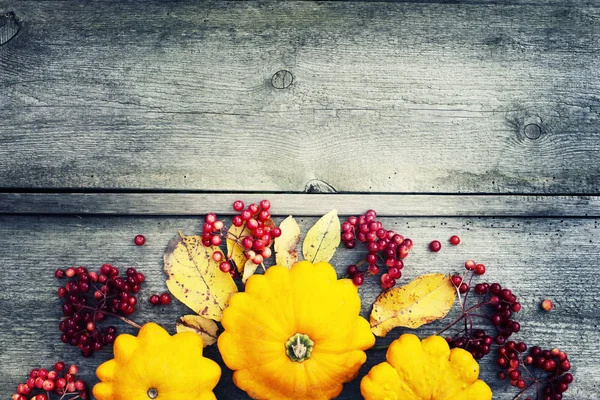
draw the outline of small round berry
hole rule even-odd
[[[245,205],[243,201],[239,200],[236,200],[233,204],[233,209],[238,212],[240,212],[244,209]]]
[[[64,277],[65,275],[65,271],[62,269],[57,269],[55,272],[55,278],[60,279]]]
[[[222,238],[218,235],[213,235],[210,241],[213,246],[217,246],[221,245],[222,241]]]
[[[462,281],[462,277],[461,277],[458,275],[453,275],[451,278],[451,280],[454,286],[459,287],[461,285]]]
[[[142,235],[137,235],[134,237],[134,241],[135,245],[140,246],[144,245],[146,240],[146,238]]]
[[[477,275],[481,275],[485,274],[486,270],[486,268],[484,264],[477,264],[474,270],[474,271]]]
[[[374,264],[370,264],[368,267],[368,271],[370,275],[376,275],[379,273],[380,269],[378,265]]]
[[[158,305],[160,302],[160,298],[159,296],[155,294],[156,295],[151,295],[149,299],[150,304],[154,305]]]
[[[361,286],[364,282],[364,276],[362,273],[358,273],[353,276],[352,280],[355,286]]]
[[[459,292],[464,294],[465,293],[469,290],[469,286],[465,283],[463,282],[459,287]]]
[[[263,259],[267,259],[267,258],[271,257],[272,253],[272,252],[271,248],[266,247],[261,253]]]
[[[63,371],[65,367],[65,363],[61,361],[58,362],[53,365],[53,370],[57,372],[61,372]]]
[[[553,304],[551,300],[547,299],[541,303],[541,308],[545,311],[551,311],[553,308]]]
[[[225,261],[225,262],[220,263],[219,267],[222,272],[230,272],[232,268],[230,262]]]
[[[164,293],[160,295],[160,302],[161,304],[166,305],[170,304],[171,300],[171,298],[169,294],[168,293]]]
[[[219,220],[218,220],[213,223],[213,229],[218,231],[222,229],[223,229],[224,225],[223,221]]]
[[[244,210],[240,215],[243,221],[249,221],[252,217],[252,213],[248,210]]]
[[[349,265],[347,268],[347,272],[350,277],[353,277],[359,271],[357,266],[355,265]]]
[[[460,244],[460,238],[456,235],[454,235],[450,237],[450,243],[455,246],[459,244]]]
[[[232,222],[235,227],[240,227],[242,226],[244,221],[241,216],[237,215],[232,218]]]
[[[75,268],[71,267],[70,267],[66,269],[65,274],[68,278],[75,276],[76,272]]]
[[[271,206],[271,205],[270,201],[265,199],[266,200],[262,200],[259,204],[261,209],[264,210],[269,210]]]
[[[205,217],[205,222],[208,223],[212,225],[213,223],[217,221],[217,216],[213,213],[208,213]]]
[[[246,249],[251,249],[254,243],[252,237],[248,236],[242,240],[242,246]]]
[[[441,242],[437,240],[435,240],[429,243],[429,249],[433,252],[439,252],[441,249]]]
[[[261,254],[257,254],[252,258],[252,262],[257,265],[261,264],[264,260],[263,256]]]
[[[220,262],[223,258],[224,257],[222,252],[218,251],[217,251],[213,253],[212,256],[213,261],[218,262]]]
[[[277,238],[280,237],[282,232],[280,228],[276,227],[271,230],[271,235],[273,238]]]
[[[258,228],[258,221],[255,219],[252,218],[248,220],[246,226],[250,231],[253,231]]]
[[[467,260],[465,263],[465,267],[467,270],[471,270],[471,271],[475,269],[477,264],[472,260]]]

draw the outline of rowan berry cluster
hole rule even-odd
[[[365,273],[373,276],[378,275],[383,268],[387,268],[387,272],[383,273],[380,278],[380,286],[385,290],[395,287],[396,281],[402,275],[401,271],[404,266],[403,260],[407,257],[413,246],[413,241],[391,230],[386,230],[381,222],[376,219],[377,213],[373,210],[368,210],[364,215],[349,217],[341,226],[341,239],[347,248],[354,248],[357,244],[357,240],[365,245],[368,251],[364,259],[359,263],[349,266],[347,270],[355,285],[359,286],[364,283]],[[360,269],[360,265],[365,263],[368,265],[366,271]]]
[[[503,346],[498,348],[497,365],[502,369],[498,374],[499,379],[508,379],[511,385],[521,390],[518,395],[522,399],[526,393],[533,392],[538,400],[562,400],[563,396],[574,379],[572,374],[568,372],[571,368],[571,364],[566,353],[557,348],[550,350],[542,350],[539,346],[534,346],[528,349],[527,345],[523,342],[508,341]],[[533,400],[531,396],[525,400]]]
[[[451,281],[462,297],[460,302],[462,314],[442,332],[462,321],[463,328],[453,336],[446,338],[451,347],[459,347],[471,352],[475,359],[481,359],[490,353],[493,342],[502,346],[512,334],[519,332],[521,328],[520,323],[514,320],[513,316],[521,310],[521,305],[510,289],[504,288],[498,283],[478,283],[473,285],[473,277],[485,275],[486,269],[484,264],[477,263],[469,259],[465,264],[467,272],[465,276],[453,275]],[[487,334],[485,330],[480,328],[475,329],[473,320],[477,318],[489,321],[496,330],[495,334]],[[474,299],[471,303],[468,299]]]
[[[32,369],[26,382],[18,385],[16,392],[12,395],[11,400],[51,400],[53,393],[57,398],[65,400],[87,399],[88,395],[86,385],[84,381],[77,378],[78,369],[76,365],[72,365],[67,368],[64,362],[58,361],[50,371],[44,368],[39,368]]]
[[[140,291],[140,286],[145,280],[145,276],[134,268],[127,268],[125,275],[121,276],[118,268],[105,263],[98,272],[90,272],[84,267],[71,267],[64,269],[56,269],[55,278],[68,280],[64,286],[59,287],[57,294],[59,298],[64,299],[62,306],[63,317],[59,323],[59,329],[62,333],[61,341],[79,348],[85,357],[91,356],[94,351],[99,351],[105,346],[114,342],[117,332],[114,326],[102,328],[99,323],[103,322],[108,316],[112,315],[123,319],[134,312],[137,301],[136,293]]]
[[[270,206],[269,200],[264,199],[258,204],[252,203],[246,207],[243,201],[237,199],[233,204],[233,208],[238,214],[234,215],[232,219],[233,226],[241,229],[241,234],[237,236],[228,231],[223,221],[218,219],[214,212],[206,215],[202,230],[202,242],[204,246],[220,246],[224,239],[232,241],[243,249],[245,257],[255,264],[261,264],[272,255],[271,245],[273,240],[281,235],[281,229],[275,226],[271,219]],[[236,270],[232,265],[232,252],[226,256],[221,252],[217,251],[212,254],[213,261],[218,262],[221,271],[230,273],[235,278]]]

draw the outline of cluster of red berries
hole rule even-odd
[[[243,227],[243,236],[237,237],[229,232],[224,234],[225,228],[223,221],[219,220],[213,212],[206,215],[203,227],[202,241],[204,246],[220,246],[225,238],[233,241],[242,248],[247,259],[258,265],[262,263],[272,255],[271,245],[273,239],[281,236],[281,229],[272,224],[270,209],[271,205],[269,200],[264,199],[258,204],[252,203],[246,208],[243,201],[237,199],[233,204],[233,209],[239,213],[232,217],[232,225],[239,228]],[[212,256],[214,262],[220,262],[219,266],[221,271],[230,273],[235,277],[236,271],[231,262],[231,254],[228,259],[222,252],[215,251]]]
[[[59,329],[62,333],[61,338],[62,342],[78,347],[84,356],[88,357],[95,351],[100,351],[104,346],[114,342],[116,335],[116,327],[101,328],[98,323],[103,321],[108,315],[127,316],[134,312],[137,301],[135,294],[139,292],[140,286],[145,280],[145,276],[132,268],[127,268],[125,276],[119,277],[119,269],[108,264],[104,264],[98,272],[88,272],[87,268],[81,266],[76,268],[57,269],[54,276],[59,279],[68,278],[68,283],[58,288],[58,297],[64,299],[62,306],[63,317],[59,324]]]
[[[341,238],[347,248],[354,248],[359,240],[367,247],[368,252],[364,260],[368,265],[366,272],[370,275],[377,275],[383,267],[387,268],[387,272],[382,274],[380,278],[382,289],[386,290],[395,286],[396,282],[401,276],[401,271],[404,266],[403,260],[407,257],[413,245],[413,241],[391,230],[386,230],[380,221],[376,220],[376,211],[368,210],[365,214],[358,216],[350,216],[341,226]],[[365,272],[360,270],[358,265],[350,265],[347,270],[355,285],[359,286],[364,283]]]
[[[511,290],[504,288],[499,283],[478,283],[472,286],[473,277],[477,275],[484,275],[486,271],[485,265],[477,263],[469,259],[465,264],[468,276],[452,275],[451,281],[463,297],[462,306],[462,314],[452,325],[461,320],[465,321],[464,330],[453,337],[448,337],[447,340],[451,347],[459,347],[471,352],[475,359],[480,359],[491,352],[492,341],[499,345],[504,345],[507,339],[514,333],[519,332],[521,328],[520,323],[512,319],[513,315],[521,310],[521,305]],[[486,333],[483,329],[473,329],[473,317],[488,319],[495,328],[497,332],[494,338]],[[468,294],[472,291],[476,296],[476,302],[473,306],[467,303]]]
[[[49,371],[44,368],[36,369],[32,369],[26,382],[18,385],[16,393],[12,395],[11,400],[27,400],[30,395],[29,400],[50,400],[50,394],[53,393],[66,400],[78,398],[87,399],[88,395],[85,382],[76,377],[78,370],[77,366],[72,365],[67,368],[64,362],[60,361],[54,365],[53,369]]]
[[[498,374],[499,379],[509,379],[511,385],[521,390],[520,396],[531,389],[535,392],[537,400],[563,400],[563,394],[573,381],[573,375],[568,372],[572,367],[566,353],[557,348],[550,350],[543,350],[537,346],[532,346],[527,354],[527,345],[522,342],[507,341],[503,346],[498,348],[497,365],[502,369]],[[533,400],[529,396],[526,400]]]
[[[166,305],[170,304],[171,300],[171,298],[170,294],[165,292],[159,295],[158,294],[154,294],[149,297],[149,303],[153,305],[160,305],[158,304]]]

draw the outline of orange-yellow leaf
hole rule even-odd
[[[231,258],[240,274],[243,274],[244,266],[247,260],[243,246],[241,244],[241,240],[246,236],[251,235],[250,231],[246,227],[245,222],[242,226],[238,227],[231,225],[228,231],[226,236],[227,252],[227,259]]]
[[[171,240],[164,255],[164,270],[168,277],[166,283],[169,290],[176,298],[203,317],[220,321],[224,310],[228,304],[229,297],[232,293],[237,292],[237,287],[230,274],[224,273],[220,270],[217,262],[213,261],[212,256],[215,251],[220,251],[218,247],[203,247],[201,236],[185,236],[180,233]]]
[[[289,268],[298,261],[298,252],[297,247],[300,240],[300,229],[295,219],[291,215],[282,221],[279,227],[281,230],[281,236],[274,240],[274,246],[276,258],[276,264]]]
[[[180,317],[176,324],[176,328],[177,332],[191,331],[196,333],[202,337],[204,348],[217,342],[218,333],[217,335],[218,327],[214,321],[198,315],[186,315],[181,317]]]
[[[418,277],[407,285],[390,290],[379,295],[374,304],[370,318],[371,330],[375,335],[383,337],[392,329],[400,326],[415,329],[423,325],[446,316],[454,303],[456,295],[456,290],[448,275],[440,274],[429,274]]]
[[[319,219],[308,231],[304,240],[302,248],[304,259],[313,263],[324,261],[327,262],[331,259],[340,243],[340,222],[337,214],[337,210],[334,209]]]

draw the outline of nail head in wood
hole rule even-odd
[[[542,133],[542,129],[539,125],[534,123],[531,123],[524,126],[524,135],[528,138],[532,140],[536,140],[540,137]]]
[[[16,36],[20,29],[20,24],[13,11],[8,13],[0,14],[0,46],[5,44],[9,42],[12,38]]]
[[[271,80],[272,86],[278,89],[283,89],[287,88],[292,84],[293,80],[293,76],[290,71],[285,70],[281,70],[276,72],[273,76]]]

